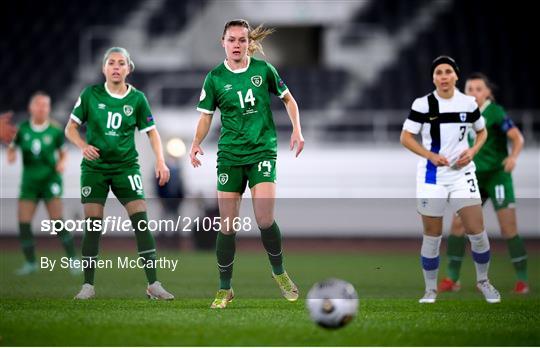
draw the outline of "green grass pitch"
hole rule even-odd
[[[86,346],[90,345],[125,346],[194,345],[217,346],[337,346],[364,345],[419,346],[489,345],[502,346],[540,346],[540,255],[529,255],[529,268],[532,293],[526,296],[513,295],[514,274],[506,253],[494,253],[491,266],[491,279],[501,292],[504,300],[499,304],[487,304],[474,287],[474,268],[469,256],[464,263],[461,292],[441,294],[435,305],[421,305],[416,302],[423,292],[423,282],[417,253],[374,253],[302,252],[288,253],[285,260],[288,271],[300,288],[302,300],[290,304],[280,297],[278,288],[271,278],[268,262],[263,252],[239,252],[236,258],[233,282],[236,298],[227,309],[219,311],[208,309],[217,285],[217,272],[213,253],[160,253],[160,257],[179,258],[179,268],[175,272],[160,270],[159,277],[166,288],[175,294],[177,300],[170,302],[149,301],[144,297],[145,279],[143,270],[102,269],[96,272],[96,299],[78,303],[72,299],[80,287],[82,277],[71,276],[66,270],[44,271],[25,277],[14,276],[13,270],[22,264],[21,253],[13,251],[1,251],[0,259],[0,345]],[[343,278],[354,284],[360,296],[360,309],[358,315],[348,327],[330,331],[318,327],[310,321],[303,299],[312,284],[327,277]],[[116,258],[117,254],[106,251],[101,258]],[[61,253],[46,253],[51,257],[62,257]],[[446,260],[442,256],[443,271]]]

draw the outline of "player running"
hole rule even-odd
[[[480,192],[483,204],[490,198],[497,215],[502,236],[506,239],[510,256],[518,279],[515,285],[514,292],[520,294],[525,294],[529,292],[527,272],[527,255],[523,241],[517,231],[514,190],[511,173],[515,166],[520,152],[524,144],[523,136],[501,106],[495,103],[492,91],[493,89],[489,80],[484,74],[474,73],[467,80],[465,90],[467,95],[475,97],[481,112],[485,119],[488,130],[488,136],[486,142],[474,159]],[[462,261],[465,251],[464,227],[458,216],[454,216],[451,229],[451,233],[448,239],[448,254],[447,277],[439,283],[439,292],[450,291],[456,291],[460,289],[459,275]],[[512,144],[510,154],[508,153],[507,142],[509,138]]]
[[[36,261],[34,241],[31,226],[31,222],[35,214],[37,206],[40,200],[44,200],[50,220],[61,220],[63,207],[61,199],[62,193],[62,174],[64,170],[67,153],[64,147],[64,135],[60,125],[50,119],[51,105],[51,97],[43,91],[37,91],[30,99],[28,108],[30,115],[30,120],[24,121],[20,126],[13,141],[9,147],[7,154],[8,163],[14,163],[16,159],[16,147],[21,148],[23,167],[18,206],[19,234],[22,250],[26,260],[24,264],[16,273],[20,275],[26,275],[36,272],[38,268]],[[73,239],[70,233],[64,229],[57,233],[69,258],[75,260],[76,256]],[[71,268],[70,273],[79,274],[81,269]]]
[[[221,221],[232,221],[239,216],[240,202],[247,183],[251,191],[255,216],[261,233],[261,238],[268,255],[272,269],[272,274],[285,298],[290,301],[296,301],[298,297],[298,289],[284,269],[281,235],[280,230],[274,219],[274,210],[276,191],[276,174],[277,140],[275,127],[270,107],[270,93],[277,95],[283,102],[292,123],[293,129],[290,141],[291,151],[297,144],[296,157],[300,154],[304,145],[297,103],[273,66],[265,61],[253,58],[253,54],[258,51],[262,52],[260,41],[274,31],[260,27],[252,29],[247,21],[241,19],[226,22],[222,36],[222,42],[226,55],[225,61],[210,71],[206,77],[197,109],[201,114],[190,152],[192,166],[197,167],[202,164],[196,155],[204,153],[200,145],[208,133],[215,108],[220,108],[222,126],[218,145],[217,182],[218,199]],[[221,232],[218,232],[216,251],[220,280],[219,289],[210,308],[225,308],[234,296],[231,283],[235,250],[235,236],[237,231],[232,224],[222,223]]]
[[[94,283],[95,264],[98,254],[104,207],[108,193],[110,189],[125,207],[135,231],[139,257],[144,259],[146,277],[148,281],[147,296],[153,299],[173,300],[174,296],[165,290],[157,279],[156,268],[151,266],[156,258],[156,247],[154,238],[146,226],[147,218],[145,198],[134,137],[135,129],[147,134],[153,151],[156,157],[155,173],[161,187],[169,181],[169,170],[165,164],[160,136],[157,129],[147,100],[144,94],[126,82],[126,78],[135,68],[127,50],[115,46],[106,51],[103,60],[102,71],[106,79],[106,83],[90,86],[84,89],[76,103],[65,131],[68,139],[81,149],[84,158],[81,164],[81,198],[88,223],[85,230],[82,248],[82,257],[88,267],[84,267],[84,284],[74,299],[88,299],[95,296]],[[86,123],[86,141],[82,139],[79,133],[79,127]]]
[[[437,295],[437,276],[439,265],[439,250],[442,234],[442,219],[447,202],[458,213],[462,220],[470,241],[477,277],[477,287],[483,294],[487,302],[492,303],[500,302],[500,294],[488,281],[488,272],[490,256],[490,247],[488,237],[484,227],[480,195],[475,174],[475,166],[472,159],[486,140],[487,136],[484,120],[473,97],[464,95],[455,87],[459,72],[458,68],[454,60],[447,56],[441,56],[432,61],[431,72],[436,90],[428,95],[415,100],[408,118],[404,123],[400,139],[403,146],[423,158],[418,162],[417,177],[417,208],[422,217],[424,229],[421,257],[425,286],[425,294],[418,302],[423,303],[435,303]],[[471,126],[477,135],[474,145],[469,148],[466,137],[467,131]],[[414,136],[420,132],[422,137],[422,144],[418,143]]]

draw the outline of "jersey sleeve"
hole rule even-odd
[[[420,98],[414,101],[411,107],[408,118],[405,121],[402,129],[414,134],[418,134],[419,133],[426,118],[429,110],[429,106],[427,105],[427,101],[425,102]]]
[[[87,106],[88,102],[87,101],[87,90],[89,89],[84,89],[81,93],[75,104],[70,116],[70,119],[80,125],[86,122],[88,117]]]
[[[149,103],[145,95],[142,92],[140,97],[139,102],[137,106],[137,114],[136,125],[140,133],[146,133],[156,127],[155,125],[154,118],[151,111]]]
[[[276,95],[280,98],[282,98],[289,92],[288,88],[284,82],[279,75],[277,71],[274,66],[267,62],[268,71],[267,76],[269,87],[270,92]]]
[[[498,108],[498,109],[500,117],[497,123],[499,124],[500,128],[503,133],[507,133],[508,131],[516,126],[512,119],[509,117],[505,110],[501,107]]]
[[[476,107],[476,108],[472,113],[472,117],[471,121],[472,123],[472,127],[475,131],[479,131],[485,128],[485,120],[483,116],[482,116],[478,107]]]
[[[211,73],[208,73],[205,79],[200,95],[199,102],[197,107],[197,111],[208,114],[212,115],[217,107],[214,85]]]

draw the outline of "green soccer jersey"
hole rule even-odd
[[[218,146],[218,165],[239,165],[252,164],[264,160],[277,159],[277,139],[275,126],[270,106],[270,92],[282,98],[288,93],[287,87],[273,66],[265,61],[249,57],[247,67],[233,71],[225,61],[207,74],[201,94],[197,110],[212,115],[216,107],[220,109],[222,126]]]
[[[487,140],[475,157],[474,160],[477,172],[493,171],[503,169],[503,161],[508,155],[507,133],[514,125],[512,121],[508,117],[504,109],[500,106],[488,100],[482,105],[481,112],[486,122],[486,128],[488,132]]]
[[[56,153],[64,144],[64,134],[62,129],[57,124],[49,123],[40,126],[34,125],[29,121],[25,121],[20,126],[14,140],[14,144],[18,146],[22,150],[23,170],[23,182],[27,182],[42,183],[53,179],[59,175],[56,171],[57,158]]]
[[[71,114],[71,119],[81,125],[87,123],[86,139],[87,143],[99,149],[100,158],[92,161],[83,159],[81,166],[82,171],[105,171],[118,170],[138,167],[138,155],[135,145],[134,133],[136,128],[142,133],[148,132],[155,127],[150,107],[144,93],[129,85],[126,93],[121,96],[110,93],[105,84],[90,86],[83,90]]]

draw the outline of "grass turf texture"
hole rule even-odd
[[[416,302],[423,292],[423,283],[417,253],[390,254],[372,253],[288,253],[286,257],[287,270],[300,288],[302,300],[292,304],[281,298],[277,286],[271,278],[269,265],[264,253],[240,253],[236,256],[233,283],[237,297],[227,309],[219,311],[208,309],[218,284],[214,253],[162,253],[158,255],[179,259],[179,267],[175,272],[160,270],[158,275],[164,286],[177,297],[173,302],[150,301],[144,298],[145,280],[143,270],[98,269],[96,273],[96,299],[84,302],[70,300],[80,288],[82,277],[71,276],[66,270],[44,271],[25,277],[15,276],[13,271],[23,263],[19,252],[3,251],[0,256],[0,345],[120,345],[124,346],[147,345],[256,345],[345,346],[349,345],[436,346],[460,345],[531,346],[540,345],[540,255],[530,255],[529,259],[532,293],[526,296],[510,294],[514,284],[514,272],[505,253],[494,254],[491,269],[491,279],[503,295],[503,303],[488,305],[474,287],[474,267],[469,256],[465,261],[462,273],[463,289],[458,293],[443,293],[435,305],[421,305]],[[360,297],[360,309],[357,318],[348,326],[340,330],[330,331],[318,327],[310,321],[303,299],[313,283],[327,277],[338,277],[354,283]],[[116,259],[119,254],[103,253],[102,259]],[[49,252],[46,256],[60,258],[63,254]],[[121,255],[134,257],[133,253]],[[441,265],[445,265],[444,256]]]

